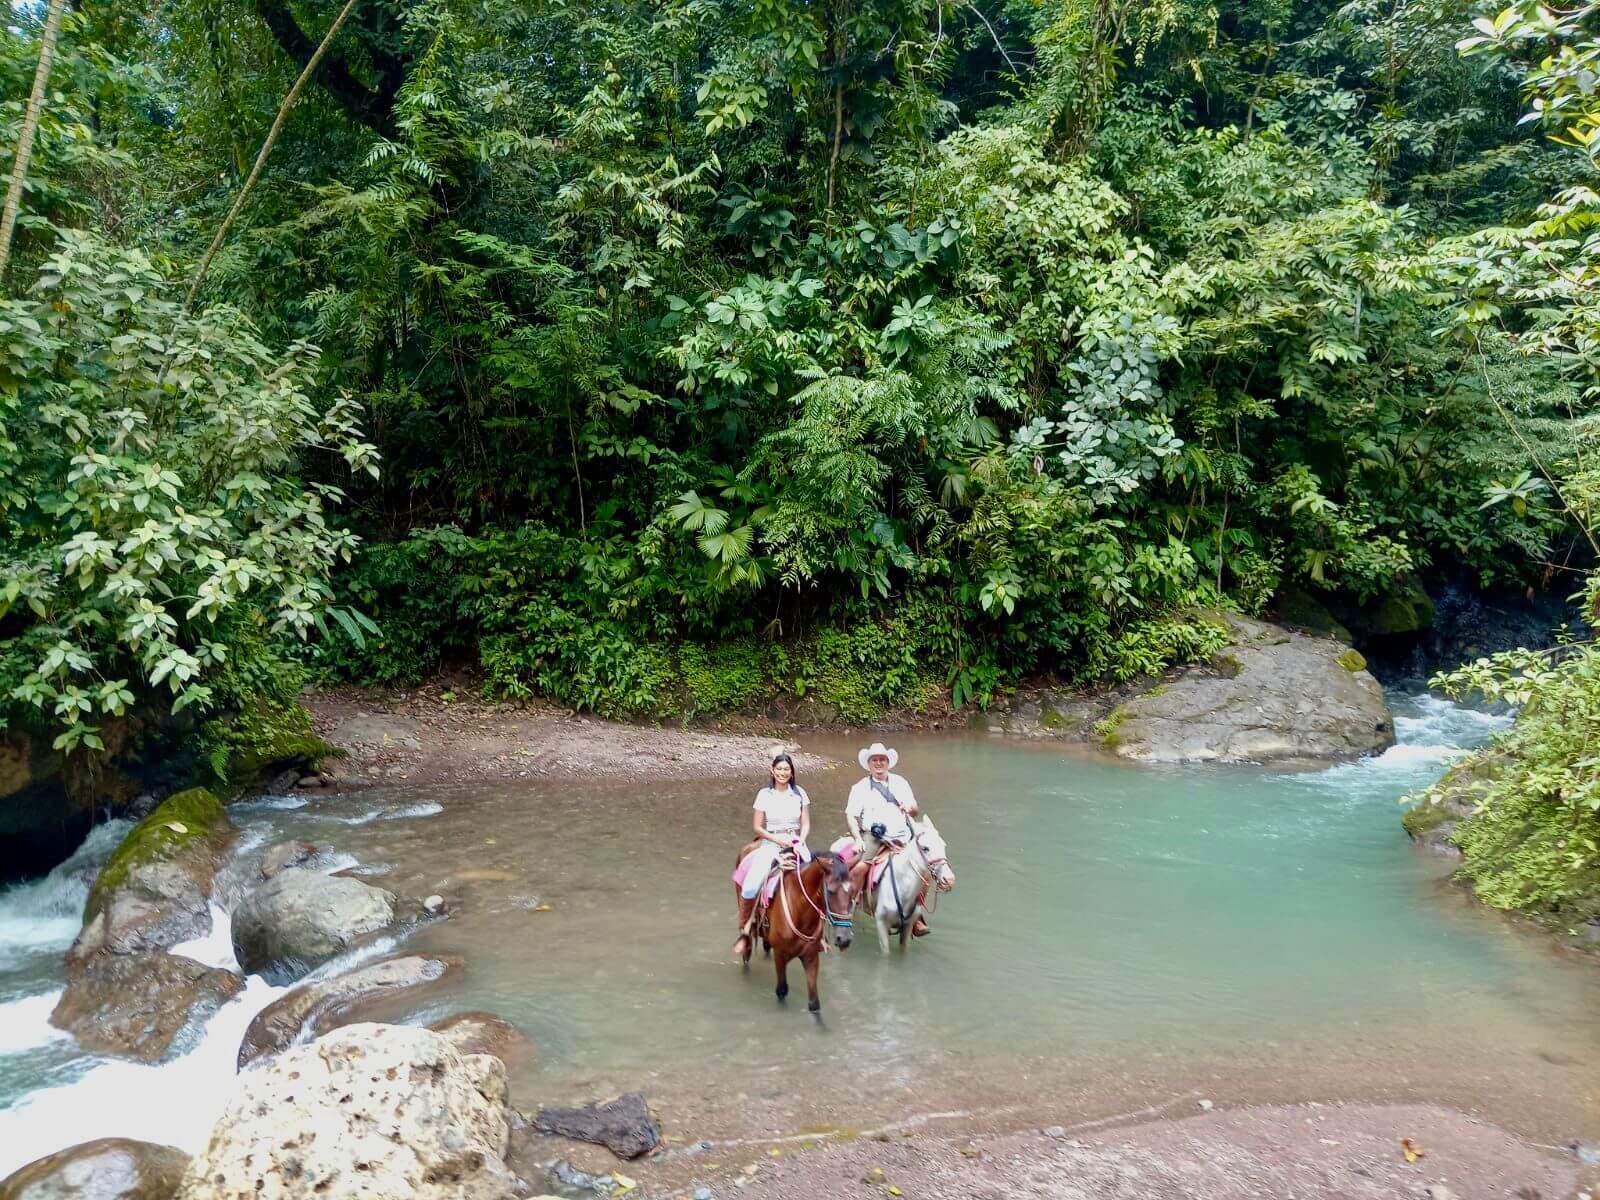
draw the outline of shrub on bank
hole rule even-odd
[[[421,680],[451,658],[475,658],[492,693],[519,698],[541,697],[600,714],[665,718],[778,708],[817,720],[868,721],[890,713],[987,704],[1000,689],[1026,676],[1061,674],[1084,682],[1158,673],[1173,663],[1206,660],[1225,636],[1183,607],[1189,600],[1216,603],[1215,593],[1199,587],[1175,592],[1175,602],[1153,603],[1121,624],[1072,593],[1034,603],[1014,619],[998,621],[960,587],[929,583],[892,596],[815,598],[764,618],[725,593],[696,589],[690,574],[653,556],[650,544],[608,535],[583,538],[530,524],[469,537],[452,527],[422,531],[398,543],[365,545],[340,583],[341,600],[375,618],[380,630],[363,644],[333,640],[316,647],[307,661],[334,679],[383,684]]]

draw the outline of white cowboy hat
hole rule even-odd
[[[895,767],[898,761],[898,753],[896,749],[886,747],[880,742],[875,742],[868,747],[861,749],[858,753],[858,762],[862,769],[867,770],[870,757],[877,755],[887,756],[891,770]]]

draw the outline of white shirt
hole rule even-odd
[[[768,832],[775,834],[798,833],[801,825],[801,811],[810,802],[804,793],[792,785],[785,790],[780,791],[770,786],[762,788],[756,796],[753,807],[764,812],[764,823]]]
[[[912,834],[904,807],[915,806],[915,799],[910,784],[902,777],[890,772],[885,783],[902,807],[897,807],[885,798],[873,787],[870,776],[861,779],[852,788],[847,801],[846,816],[854,817],[864,836],[869,836],[871,825],[880,823],[884,825],[890,840],[908,840]]]

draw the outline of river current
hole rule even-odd
[[[798,965],[790,969],[799,1000],[776,1004],[771,967],[758,957],[747,975],[732,964],[732,863],[763,768],[728,783],[525,781],[261,800],[234,807],[244,854],[285,836],[330,843],[384,886],[408,895],[445,894],[454,914],[414,935],[406,945],[464,956],[460,981],[413,1007],[377,1011],[380,1018],[425,1022],[458,1010],[490,1009],[527,1031],[539,1053],[512,1078],[513,1099],[525,1107],[644,1089],[676,1137],[734,1142],[871,1124],[915,1114],[970,1112],[991,1123],[1039,1124],[1143,1109],[1164,1102],[1300,1099],[1426,1099],[1473,1111],[1548,1138],[1600,1135],[1600,976],[1505,919],[1470,904],[1445,880],[1449,864],[1413,851],[1399,828],[1398,798],[1435,778],[1454,754],[1485,739],[1505,721],[1430,697],[1394,697],[1399,744],[1375,759],[1295,775],[1226,767],[1134,768],[1049,746],[962,735],[900,737],[901,767],[947,838],[958,886],[938,903],[934,935],[882,960],[864,919],[852,950],[824,959],[821,1020],[806,1015]],[[154,1068],[89,1057],[47,1024],[92,868],[121,835],[113,823],[48,878],[0,892],[0,1176],[40,1154],[96,1136],[123,1135],[196,1148],[221,1105],[243,1027],[280,990],[253,978],[186,1056]],[[802,779],[816,804],[814,847],[840,833],[855,743],[809,738],[805,748],[851,764]],[[182,950],[212,963],[231,961],[224,914],[212,936]]]

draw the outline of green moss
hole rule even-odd
[[[1366,632],[1375,635],[1389,635],[1418,632],[1430,628],[1434,617],[1434,603],[1415,578],[1406,578],[1397,585],[1396,590],[1363,609],[1359,616],[1360,624]]]
[[[1339,655],[1337,661],[1339,665],[1351,673],[1355,673],[1365,670],[1367,666],[1367,661],[1362,654],[1352,648]]]
[[[1108,749],[1113,749],[1122,742],[1118,730],[1133,714],[1124,707],[1120,706],[1094,724],[1093,731],[1102,746]]]
[[[222,804],[212,792],[203,788],[192,788],[172,795],[132,828],[106,861],[90,891],[85,912],[91,918],[125,880],[133,867],[146,862],[173,858],[186,847],[213,837],[226,819]]]
[[[1210,664],[1213,668],[1229,678],[1236,677],[1242,670],[1242,664],[1236,655],[1228,653],[1217,653],[1211,657]]]
[[[1046,729],[1055,730],[1064,727],[1067,723],[1066,719],[1055,709],[1049,706],[1044,706],[1041,710],[1039,718],[1039,725]]]
[[[309,711],[296,701],[277,703],[255,699],[235,715],[208,723],[203,739],[210,747],[210,763],[218,783],[231,791],[249,784],[271,767],[296,763],[314,766],[337,751],[313,732]]]
[[[1318,635],[1330,636],[1347,644],[1352,641],[1351,633],[1315,596],[1301,589],[1287,589],[1274,598],[1273,607],[1276,617],[1282,624]]]
[[[1413,839],[1419,838],[1438,827],[1456,819],[1456,815],[1444,803],[1435,803],[1425,799],[1405,811],[1401,819],[1402,826]]]

